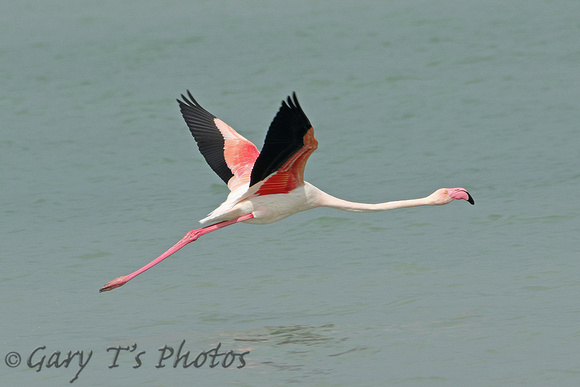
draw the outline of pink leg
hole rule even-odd
[[[247,220],[253,218],[253,214],[250,213],[228,221],[224,221],[188,232],[180,241],[157,258],[148,264],[136,271],[128,275],[119,277],[105,284],[99,291],[103,292],[112,290],[123,285],[133,278],[154,266],[186,245],[198,239],[199,237],[208,233],[235,223]]]

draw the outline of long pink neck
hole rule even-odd
[[[432,204],[428,197],[416,199],[393,201],[375,204],[361,203],[348,201],[334,197],[324,192],[319,190],[317,204],[322,207],[326,207],[353,212],[376,212],[402,208],[431,205]]]

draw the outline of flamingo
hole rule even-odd
[[[114,279],[103,286],[99,292],[110,291],[125,284],[130,280],[159,263],[199,237],[224,227],[240,222],[255,224],[267,224],[278,221],[296,213],[320,207],[325,207],[354,212],[375,212],[409,207],[443,205],[462,199],[474,204],[473,197],[463,188],[442,188],[423,198],[371,204],[352,202],[333,197],[303,180],[305,165],[309,157],[317,148],[313,127],[301,107],[295,93],[284,101],[269,128],[261,152],[249,141],[224,122],[207,111],[187,92],[187,97],[181,94],[181,100],[177,99],[182,115],[207,163],[228,186],[230,193],[223,203],[200,222],[204,227],[189,231],[181,240],[153,261],[131,274]]]

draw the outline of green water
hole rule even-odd
[[[73,385],[310,385],[314,386],[391,385],[413,386],[574,385],[580,381],[580,317],[579,210],[576,199],[579,191],[580,3],[573,1],[312,2],[246,1],[189,2],[177,1],[20,1],[3,5],[0,27],[0,149],[1,327],[0,376],[4,385],[67,385],[79,370],[79,354],[65,367],[67,352],[83,351],[85,365]],[[425,196],[440,187],[465,186],[477,201],[474,207],[462,202],[439,208],[419,208],[374,214],[353,214],[319,208],[268,226],[237,225],[208,235],[122,288],[99,295],[103,283],[141,267],[173,244],[225,199],[228,190],[205,163],[181,118],[175,99],[188,88],[203,106],[261,147],[268,126],[282,99],[295,90],[321,144],[307,164],[306,180],[345,200],[376,202]],[[214,368],[209,360],[182,367],[212,349],[223,354]],[[181,356],[190,351],[189,358],[173,365],[182,342]]]

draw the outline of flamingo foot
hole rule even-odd
[[[126,283],[128,282],[127,276],[121,276],[105,284],[98,292],[102,292],[109,291],[122,286]]]

